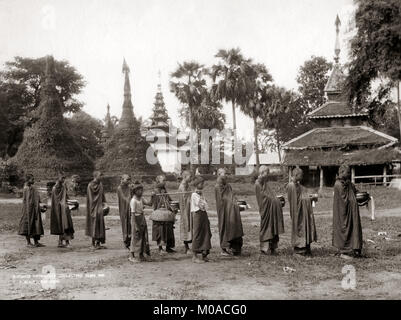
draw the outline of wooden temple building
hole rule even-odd
[[[340,21],[337,15],[336,27],[335,63],[325,88],[326,102],[321,106],[311,112],[308,116],[315,124],[313,129],[289,141],[283,145],[284,155],[283,163],[290,171],[298,165],[304,172],[304,183],[310,187],[334,186],[335,181],[339,166],[347,163],[351,168],[353,183],[356,176],[381,176],[384,183],[388,179],[387,175],[391,173],[394,165],[401,163],[401,151],[394,146],[398,143],[397,139],[370,127],[368,123],[368,114],[366,110],[358,111],[351,106],[343,94],[344,75],[339,64],[340,47],[339,42],[339,31]]]

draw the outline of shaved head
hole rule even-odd
[[[299,182],[301,181],[303,177],[303,172],[301,168],[297,167],[292,170],[292,174],[294,181],[295,182]]]

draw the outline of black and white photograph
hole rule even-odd
[[[296,300],[401,300],[401,0],[39,0],[0,0],[0,300],[120,300],[151,301],[147,313],[149,317],[195,318],[210,315],[245,317],[255,310],[245,301]],[[186,301],[198,303],[184,307]]]

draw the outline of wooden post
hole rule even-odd
[[[355,183],[355,168],[353,165],[351,168],[351,182],[354,183]]]
[[[386,186],[387,186],[387,165],[385,164],[383,168],[383,185]]]
[[[323,187],[323,178],[324,180],[323,172],[323,168],[321,165],[319,168],[320,173],[319,186],[319,190],[322,191]]]

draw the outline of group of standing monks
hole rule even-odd
[[[150,260],[149,240],[146,220],[144,214],[144,206],[150,206],[154,211],[162,208],[172,211],[177,210],[172,206],[170,194],[167,192],[164,175],[157,176],[155,187],[148,200],[143,197],[143,186],[139,181],[132,182],[129,175],[123,175],[117,191],[119,211],[124,245],[130,252],[129,260],[133,262]],[[181,184],[178,189],[180,214],[180,238],[184,245],[185,253],[193,255],[193,261],[199,263],[206,262],[211,248],[211,238],[210,223],[207,215],[208,205],[203,193],[204,179],[197,174],[194,178],[189,171],[183,171]],[[334,187],[333,212],[333,230],[332,243],[342,258],[361,257],[362,243],[362,229],[355,187],[350,180],[350,167],[341,165]],[[226,169],[220,168],[217,173],[217,181],[214,188],[215,194],[221,255],[236,256],[241,254],[244,235],[239,206],[231,186],[227,181]],[[291,240],[294,253],[302,255],[311,255],[311,243],[317,241],[317,235],[311,199],[305,187],[301,183],[304,174],[300,168],[295,168],[292,172],[292,180],[287,187],[291,221]],[[275,255],[280,235],[284,233],[284,223],[282,205],[269,184],[268,168],[261,165],[255,184],[255,191],[260,217],[260,253]],[[106,201],[100,171],[94,171],[93,179],[87,186],[86,221],[85,234],[91,238],[93,250],[102,249],[106,241],[105,212]],[[22,215],[19,228],[19,234],[25,236],[28,246],[33,247],[43,246],[39,241],[44,232],[43,228],[39,193],[34,186],[34,177],[28,173],[23,192]],[[70,240],[74,238],[74,229],[67,201],[68,197],[65,182],[65,176],[61,174],[52,190],[51,203],[50,234],[58,235],[58,247],[70,247]],[[152,240],[158,244],[158,254],[175,253],[174,221],[152,221]]]

